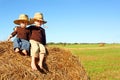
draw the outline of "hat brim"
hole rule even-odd
[[[27,22],[27,25],[33,24],[29,21],[25,20],[14,20],[14,23],[18,25],[20,25],[20,23],[24,21]]]
[[[30,21],[30,23],[34,23],[34,21],[42,21],[43,23],[44,24],[48,22],[40,19],[31,18]]]

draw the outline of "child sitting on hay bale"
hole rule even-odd
[[[30,45],[29,41],[27,40],[29,40],[30,32],[26,27],[27,25],[31,24],[29,20],[28,15],[24,14],[22,14],[18,17],[20,18],[16,20],[14,20],[15,25],[16,24],[20,26],[15,27],[14,32],[13,31],[9,37],[8,36],[8,41],[13,37],[16,35],[17,35],[13,42],[14,47],[14,51],[16,52],[20,52],[20,51],[25,55],[27,55],[29,51]]]

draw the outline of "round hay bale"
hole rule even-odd
[[[104,47],[105,45],[105,43],[99,43],[99,47]]]
[[[87,76],[85,71],[83,67],[79,61],[77,57],[73,56],[69,51],[58,48],[52,47],[47,47],[48,55],[46,56],[43,64],[44,68],[43,70],[39,69],[37,71],[33,71],[30,66],[31,60],[32,59],[28,56],[23,56],[17,53],[14,53],[13,49],[12,42],[1,42],[0,45],[0,62],[1,66],[0,67],[0,80],[88,80],[88,76]]]

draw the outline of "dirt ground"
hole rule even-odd
[[[0,42],[0,80],[88,80],[88,77],[83,66],[81,64],[77,57],[73,56],[69,51],[62,49],[54,47],[47,47],[47,54],[44,61],[43,66],[44,64],[44,68],[42,71],[38,66],[38,70],[37,71],[33,71],[30,66],[31,59],[30,56],[25,56],[18,53],[15,53],[13,50],[13,46],[12,42]]]

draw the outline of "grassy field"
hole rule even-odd
[[[87,73],[90,78],[90,80],[120,80],[120,44],[105,44],[105,46],[101,47],[100,48],[99,44],[77,44],[75,45],[49,45],[52,46],[60,47],[70,50],[73,54],[74,55],[75,55],[79,57],[80,61],[84,67]]]

